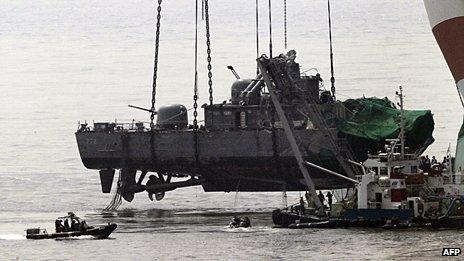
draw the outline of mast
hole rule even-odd
[[[400,101],[398,105],[400,106],[400,135],[399,133],[400,143],[401,157],[403,160],[405,152],[404,132],[405,134],[404,127],[404,106],[403,97],[404,99],[403,93],[403,89],[401,85],[399,88],[399,93],[397,90],[396,94]]]

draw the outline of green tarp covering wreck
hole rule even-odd
[[[400,130],[400,110],[387,98],[380,99],[375,97],[371,98],[348,99],[342,103],[348,112],[345,119],[338,119],[337,124],[338,129],[346,138],[348,143],[355,154],[357,160],[365,160],[367,156],[367,152],[375,153],[383,148],[385,144],[385,139],[393,139],[398,137]],[[430,110],[404,110],[405,130],[405,143],[408,148],[409,153],[421,154],[428,146],[434,142],[433,134],[434,126],[433,116]]]

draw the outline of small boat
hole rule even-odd
[[[232,228],[246,228],[251,227],[251,222],[249,218],[247,217],[239,217],[235,216],[229,224],[229,227]]]
[[[88,226],[85,221],[80,219],[73,212],[69,212],[67,216],[56,219],[55,224],[55,233],[48,233],[46,229],[42,228],[32,228],[26,229],[26,239],[46,239],[63,238],[85,236],[92,236],[97,239],[103,239],[108,238],[111,233],[117,228],[117,224],[109,223],[106,225],[98,227]]]
[[[110,224],[96,228],[93,228],[82,231],[59,232],[57,233],[47,233],[46,229],[40,228],[31,228],[26,230],[26,239],[50,239],[57,238],[76,237],[88,235],[92,236],[98,239],[103,239],[108,238],[108,236],[117,228],[117,224],[111,223]]]

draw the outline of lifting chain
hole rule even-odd
[[[268,9],[269,21],[269,53],[269,57],[271,58],[273,57],[273,53],[272,36],[272,13],[271,0],[269,0],[268,3],[269,11]]]
[[[194,118],[193,122],[194,134],[194,140],[195,162],[198,167],[199,158],[198,149],[198,123],[197,118],[198,114],[197,110],[198,106],[198,0],[196,0],[195,9],[195,49],[194,68],[195,72],[194,77],[194,94],[193,98],[194,102],[193,106],[194,110],[193,114]]]
[[[194,94],[193,99],[194,97],[194,102],[193,106],[194,110],[193,114],[194,118],[193,122],[194,126],[194,130],[197,130],[198,128],[198,123],[197,118],[198,114],[197,110],[198,106],[197,99],[198,101],[198,96],[197,91],[198,93],[197,82],[197,73],[195,73],[195,79]]]
[[[155,110],[155,100],[156,96],[157,78],[158,62],[159,44],[160,32],[161,10],[161,6],[162,0],[158,0],[157,15],[156,31],[155,44],[154,65],[153,81],[152,90],[152,100],[151,109],[150,122],[150,126],[153,130],[154,124],[154,117],[156,113]]]
[[[284,47],[286,51],[287,48],[287,2],[288,1],[284,0]]]
[[[195,72],[194,77],[194,94],[193,98],[194,102],[193,106],[194,112],[193,111],[194,121],[193,119],[194,130],[195,132],[198,128],[198,123],[197,118],[198,114],[197,110],[198,106],[197,100],[198,102],[198,0],[196,0],[195,9],[195,47],[194,68]]]
[[[329,33],[330,53],[330,58],[331,78],[330,77],[331,86],[332,97],[335,101],[335,93],[336,89],[335,86],[334,67],[333,55],[332,36],[332,30],[331,17],[331,13],[330,0],[328,0],[328,17]]]
[[[255,5],[255,18],[256,36],[256,58],[260,57],[259,56],[259,0],[256,0]],[[257,65],[256,75],[260,74],[259,73],[259,66]]]
[[[213,104],[213,92],[212,83],[213,85],[212,78],[212,74],[211,55],[210,36],[209,15],[209,9],[208,0],[204,0],[205,19],[206,27],[206,36],[207,54],[207,58],[208,66],[207,64],[208,74],[209,95],[210,106],[211,105]]]

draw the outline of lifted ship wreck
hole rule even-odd
[[[308,190],[315,196],[315,189],[335,189],[353,187],[352,179],[361,174],[362,167],[359,162],[366,159],[369,151],[377,151],[383,148],[385,139],[398,137],[400,112],[388,99],[366,98],[338,101],[335,96],[332,54],[331,59],[332,74],[330,91],[324,90],[321,76],[302,73],[293,51],[273,57],[271,40],[269,58],[263,55],[257,59],[258,71],[255,79],[242,79],[232,70],[238,79],[231,85],[231,97],[229,101],[213,103],[208,1],[204,0],[208,61],[209,103],[202,106],[204,113],[204,125],[198,125],[197,53],[195,49],[195,77],[193,111],[194,121],[189,121],[187,108],[180,104],[164,106],[155,109],[156,79],[157,74],[161,0],[158,4],[152,107],[148,109],[132,106],[149,112],[151,121],[148,127],[141,122],[123,124],[112,122],[97,122],[90,126],[82,123],[75,134],[81,159],[86,168],[99,170],[103,193],[110,193],[116,170],[120,170],[116,194],[130,202],[136,193],[147,191],[151,200],[153,194],[157,200],[161,200],[167,192],[178,188],[201,185],[206,192],[223,191],[297,191]],[[433,142],[433,118],[430,110],[418,111],[404,111],[408,150],[419,155]],[[149,171],[157,174],[149,176],[148,181],[144,181]],[[181,181],[173,178],[189,178]],[[195,36],[195,47],[198,40]]]
[[[95,123],[93,127],[82,124],[76,134],[80,155],[86,168],[99,170],[103,193],[109,193],[116,168],[121,170],[120,192],[125,200],[131,201],[135,193],[145,191],[156,194],[161,198],[164,192],[180,187],[202,185],[205,191],[299,191],[308,189],[282,125],[284,121],[288,122],[293,132],[304,160],[349,177],[354,177],[359,170],[355,163],[366,158],[368,151],[375,151],[382,147],[384,139],[397,137],[399,129],[398,123],[399,111],[387,99],[365,98],[343,102],[334,100],[330,92],[321,90],[321,75],[307,76],[300,74],[299,64],[295,62],[295,52],[269,59],[264,56],[257,60],[263,70],[255,79],[240,79],[232,84],[230,102],[203,106],[205,125],[196,127],[188,123],[187,110],[182,104],[160,107],[157,112],[157,122],[150,128],[140,123],[125,124],[109,123]],[[407,146],[418,155],[432,142],[433,120],[430,111],[406,111],[406,135],[411,137]],[[337,189],[353,186],[350,182],[336,176],[330,175],[317,167],[308,169],[316,189]],[[284,112],[285,120],[280,118],[262,75],[268,79]],[[157,172],[157,176],[149,187],[142,184],[147,172]],[[171,181],[171,177],[192,177],[186,181]],[[136,180],[137,170],[141,173]]]

